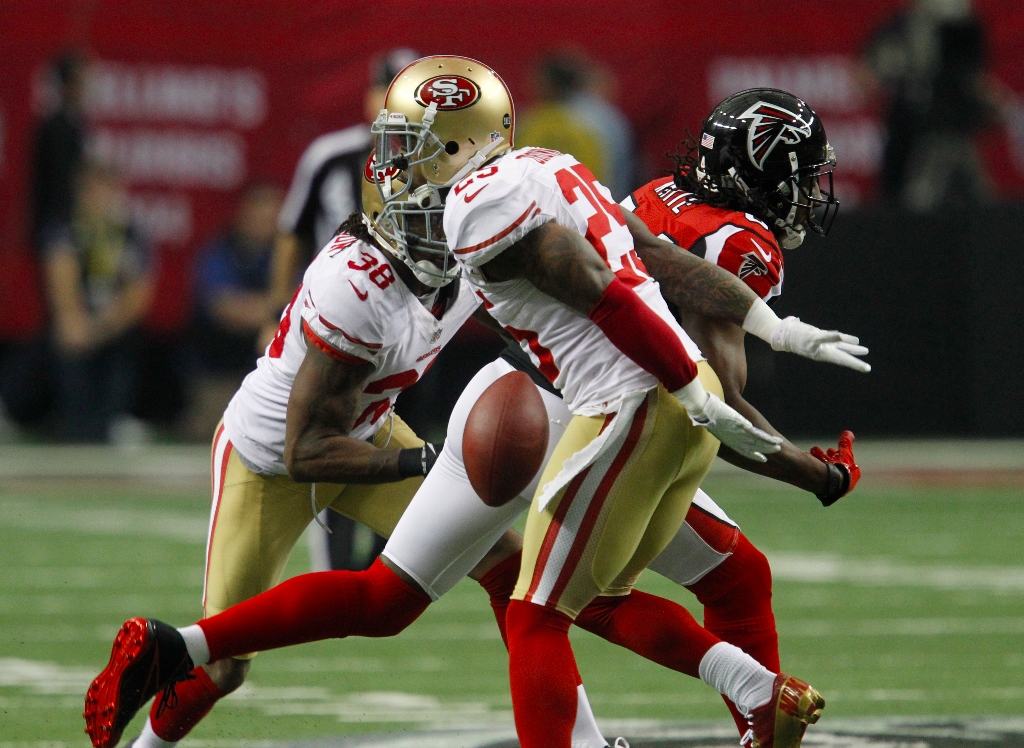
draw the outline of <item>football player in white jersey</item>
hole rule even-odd
[[[733,446],[754,459],[777,448],[779,440],[765,436],[707,392],[698,379],[690,356],[699,357],[699,353],[680,328],[674,325],[655,284],[645,274],[642,261],[632,251],[632,242],[628,239],[619,246],[628,245],[625,251],[611,257],[634,287],[646,286],[643,302],[618,279],[611,280],[613,299],[601,291],[590,322],[583,314],[561,316],[582,335],[595,358],[606,358],[604,367],[578,366],[579,358],[559,347],[555,354],[541,353],[540,361],[572,373],[562,381],[564,391],[575,392],[578,400],[591,401],[578,409],[590,407],[607,417],[595,419],[609,424],[602,438],[595,440],[596,430],[585,440],[591,442],[567,465],[590,474],[587,457],[597,458],[597,464],[624,462],[627,469],[641,463],[641,473],[650,471],[649,458],[667,457],[675,461],[670,484],[681,483],[671,503],[681,503],[683,513],[718,443],[706,433],[708,429],[726,437]],[[383,211],[368,211],[368,219],[378,237],[396,241],[395,252],[416,271],[439,274],[444,280],[454,276],[437,222],[444,202],[435,182],[425,181],[426,190],[413,190],[407,175],[404,186],[392,171],[416,174],[421,163],[434,168],[441,183],[456,184],[460,172],[465,173],[502,152],[500,131],[477,127],[457,127],[465,118],[441,116],[438,100],[457,111],[480,101],[482,84],[451,72],[453,68],[489,82],[488,90],[504,97],[507,110],[501,118],[484,125],[505,127],[511,140],[511,102],[503,85],[494,73],[478,63],[459,58],[430,58],[407,69],[392,88],[398,98],[389,115],[379,122],[378,153],[393,153],[382,165],[380,178],[374,180],[386,185]],[[323,588],[324,575],[306,575],[278,587],[275,591],[184,630],[185,661],[204,662],[251,649],[264,649],[316,638],[351,634],[384,635],[368,623],[375,610],[356,613],[347,609],[338,589]],[[179,677],[160,662],[161,642],[167,645],[168,651],[176,649],[173,637],[167,637],[155,623],[134,620],[126,625],[112,655],[112,662],[91,689],[98,714],[112,712],[108,723],[114,727],[127,721],[121,711],[143,702],[158,686]],[[700,299],[682,292],[676,302],[687,308],[727,316],[767,337],[780,327],[812,357],[834,359],[840,337],[791,321],[781,322],[766,308],[758,307],[752,296],[736,279],[698,261],[688,264],[692,288],[713,292],[711,299]],[[577,278],[585,295],[610,266],[594,251],[602,236],[591,232],[585,222],[581,224],[564,205],[548,200],[545,206],[553,212],[562,211],[560,218],[576,231],[561,232],[561,239],[569,241],[560,245],[568,262],[559,266],[556,247],[554,270]],[[796,679],[779,679],[765,671],[761,680],[767,679],[766,709],[762,735],[788,721],[799,723],[816,715],[815,694]],[[718,655],[709,666],[708,676],[724,691],[739,699],[736,683],[750,680],[751,659],[714,640],[709,648],[718,646]],[[636,364],[624,363],[627,359],[607,341],[614,336],[616,344],[662,376],[687,403],[706,430],[685,417],[677,399],[656,388],[657,380]],[[662,263],[687,263],[686,259],[636,225],[629,227],[643,238],[646,257]],[[678,442],[670,444],[662,440],[657,421],[668,420],[675,426],[668,430],[698,453],[694,460],[680,462]],[[446,120],[453,138],[442,142],[430,157],[416,161],[429,137],[438,138],[431,130],[435,116],[438,120],[437,131],[444,133]],[[560,154],[530,152],[527,158],[540,165],[560,158],[558,165],[575,171],[576,161]],[[510,325],[505,326],[523,334],[526,347],[534,351],[547,351],[547,330],[543,342],[525,326]],[[536,284],[545,285],[539,276],[536,283],[518,284],[525,298],[533,294],[532,305],[551,304],[553,297],[536,298]],[[442,266],[416,261],[413,251],[434,251]],[[341,599],[347,625],[341,627],[327,608]],[[788,707],[795,715],[775,708],[782,695],[796,693],[796,705]],[[416,99],[422,123],[414,123],[401,110],[416,112],[400,96]],[[533,204],[504,236],[510,236],[526,220],[538,217]],[[622,337],[622,325],[636,324],[631,332],[640,334],[641,346]],[[473,179],[460,183],[469,203],[485,188],[467,191]],[[164,671],[152,684],[143,682],[159,664]],[[572,684],[573,705],[569,719],[570,728],[576,712],[576,682]],[[462,148],[470,153],[461,157],[462,169],[450,159]],[[716,386],[713,374],[707,368],[702,373],[712,387]],[[612,494],[618,494],[614,475],[606,482]],[[626,223],[615,205],[615,212],[604,216]],[[638,459],[621,458],[624,448],[638,455]],[[484,281],[478,286],[484,298],[491,289]],[[594,189],[602,189],[584,174],[576,171]],[[652,412],[667,408],[668,415],[661,420]],[[291,597],[289,606],[282,606],[281,592]],[[576,673],[571,656],[565,673]],[[581,599],[589,593],[573,589],[572,594]],[[442,74],[428,77],[435,64]],[[302,602],[302,615],[297,618],[296,602]],[[535,229],[548,224],[539,220],[529,227]],[[583,297],[570,296],[572,303],[579,305]],[[490,135],[490,143],[482,147],[477,144]],[[484,170],[482,179],[492,176],[497,172]],[[357,625],[348,625],[348,618],[359,619]],[[250,629],[250,637],[240,633],[240,629]],[[588,232],[593,246],[582,238]],[[678,523],[667,534],[666,540],[674,533]],[[496,243],[485,241],[484,250]],[[229,631],[234,641],[224,641]],[[651,350],[660,346],[668,352]],[[469,244],[469,251],[481,249]],[[575,289],[562,287],[572,295]],[[629,529],[636,533],[637,523]],[[585,424],[594,420],[584,417]]]
[[[295,542],[320,510],[329,507],[388,536],[436,458],[437,447],[426,445],[391,411],[396,396],[419,378],[480,302],[466,281],[424,275],[379,246],[363,231],[364,240],[342,232],[313,260],[283,315],[275,336],[230,403],[214,437],[212,453],[213,493],[203,600],[205,615],[212,616],[277,584]],[[155,704],[138,745],[151,748],[177,742],[222,697],[242,685],[253,655],[238,651],[232,656],[194,669],[183,660],[159,662],[161,674],[192,675],[169,700]],[[355,613],[343,626],[367,635],[384,635],[416,618],[430,599],[404,584],[379,562],[331,602]],[[91,689],[86,705],[87,730],[96,745],[114,746],[125,724],[122,693]],[[398,606],[387,616],[373,616],[373,599],[396,588]],[[119,647],[152,637],[144,625],[120,636]],[[369,613],[374,622],[368,629],[359,616]]]
[[[596,598],[629,597],[635,580],[675,536],[717,449],[714,433],[735,449],[728,432],[705,427],[704,403],[719,403],[709,390],[722,394],[716,376],[702,361],[685,374],[651,353],[681,345],[673,360],[702,357],[672,317],[644,262],[658,261],[657,251],[638,256],[634,241],[642,229],[629,230],[627,218],[585,167],[570,156],[539,149],[512,152],[456,185],[447,201],[443,224],[450,248],[495,319],[530,349],[541,370],[561,392],[573,416],[544,471],[528,517],[519,579],[506,614],[513,705],[520,742],[526,748],[569,748],[577,698],[574,662],[567,632],[572,620]],[[816,720],[824,701],[807,683],[763,668],[738,649],[704,632],[703,641],[690,641],[700,677],[730,697],[750,720],[753,740],[762,745],[798,745],[805,724]],[[781,322],[754,295],[738,296],[735,323],[770,340]],[[764,459],[748,446],[739,452]],[[651,621],[652,627],[670,620],[665,616]],[[650,321],[646,328],[635,324],[638,317]],[[614,617],[622,608],[608,607]]]
[[[737,275],[764,300],[782,290],[782,255],[770,225],[778,214],[785,226],[777,231],[785,238],[808,225],[826,235],[829,223],[819,224],[808,200],[797,199],[803,206],[791,216],[789,205],[773,192],[794,178],[789,152],[796,157],[804,187],[826,177],[835,164],[823,127],[813,110],[794,96],[777,90],[753,89],[731,96],[712,110],[702,129],[707,134],[699,151],[695,145],[675,177],[658,178],[626,198],[621,205],[642,218],[651,231]],[[503,508],[489,508],[480,502],[469,482],[461,448],[468,414],[489,385],[516,369],[527,373],[539,389],[550,423],[549,455],[572,416],[557,389],[540,373],[541,358],[513,344],[475,376],[459,398],[449,421],[445,446],[436,464],[392,534],[383,554],[411,575],[436,599],[466,572],[490,544],[529,504],[540,477],[540,470],[518,499]],[[649,567],[693,592],[704,606],[704,626],[718,637],[738,646],[772,671],[779,669],[778,638],[771,606],[771,574],[767,559],[708,495],[699,489],[677,535]],[[843,433],[838,450],[803,452],[788,442],[764,464],[719,452],[743,467],[782,480],[813,493],[827,507],[854,488],[860,475],[852,454],[852,434]],[[597,598],[575,620],[576,625],[631,648],[668,667],[681,668],[673,646],[650,646],[659,636],[648,623],[667,607],[641,592],[625,596]],[[741,397],[746,375],[742,329],[733,324],[689,315],[684,328],[693,331],[722,381],[728,401],[761,427],[774,432],[768,421]],[[793,143],[779,143],[759,168],[746,153],[749,131],[741,114],[763,109],[807,127]],[[483,580],[497,608],[510,594],[520,567],[517,553],[494,567]],[[742,736],[748,728],[746,717],[727,701]],[[744,181],[746,189],[727,188],[728,168]],[[826,186],[821,210],[834,211],[836,202]],[[871,369],[865,362],[851,357],[843,363],[861,372]],[[753,262],[764,246],[772,252],[763,269]],[[767,208],[765,195],[780,198],[774,210]],[[646,636],[622,632],[631,627],[646,630]],[[702,177],[692,174],[704,156]],[[580,740],[580,723],[577,719],[574,745]]]

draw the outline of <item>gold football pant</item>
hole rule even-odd
[[[710,468],[720,442],[704,428],[694,426],[678,401],[661,386],[648,392],[629,425],[594,461],[538,512],[536,496],[527,520],[522,566],[513,598],[556,609],[573,618],[598,595],[627,595],[642,571],[660,554],[682,525],[696,490]],[[558,474],[564,461],[595,439],[611,416],[581,417],[574,417],[545,469],[538,491]],[[700,361],[697,371],[704,388],[722,398],[722,386],[709,364]]]
[[[203,603],[206,617],[212,616],[231,606],[265,591],[278,583],[293,548],[307,526],[323,508],[328,507],[365,525],[384,537],[389,536],[423,480],[421,476],[391,483],[346,485],[317,483],[315,512],[311,501],[312,484],[298,483],[287,476],[262,476],[251,471],[241,461],[220,425],[213,440],[213,500],[207,549],[206,572]],[[396,415],[389,447],[398,449],[423,446],[423,442]],[[374,436],[374,444],[380,448],[387,441],[389,429],[386,425]]]

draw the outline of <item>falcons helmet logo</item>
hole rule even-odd
[[[739,119],[751,120],[747,138],[748,154],[751,161],[758,169],[763,170],[765,162],[779,142],[791,145],[797,144],[803,139],[811,137],[811,125],[798,115],[784,108],[761,101],[751,106],[747,111],[740,115]]]

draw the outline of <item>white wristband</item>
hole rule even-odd
[[[710,397],[709,393],[703,388],[699,378],[695,378],[682,388],[672,393],[672,394],[683,406],[691,417],[699,417],[703,415],[705,407]]]
[[[742,328],[746,331],[771,344],[773,333],[781,320],[769,306],[762,299],[756,299],[745,317]]]

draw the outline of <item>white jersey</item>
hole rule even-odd
[[[488,282],[478,268],[540,225],[551,221],[584,235],[618,277],[673,329],[694,362],[703,359],[697,346],[673,318],[655,280],[650,277],[636,253],[621,209],[587,168],[571,156],[546,149],[528,148],[510,152],[491,165],[480,169],[454,187],[446,202],[444,226],[449,245],[468,279],[478,291],[491,315],[515,338],[541,372],[561,391],[571,411],[579,416],[615,412],[623,395],[648,390],[658,385],[657,379],[619,351],[591,319],[536,289],[530,282],[521,279],[498,283]]]
[[[248,466],[267,474],[287,474],[283,459],[287,407],[292,384],[306,353],[307,340],[335,359],[356,365],[370,363],[375,369],[358,400],[351,438],[370,439],[382,425],[399,393],[416,382],[480,303],[472,288],[460,279],[439,291],[434,310],[442,316],[438,320],[395,274],[389,258],[379,248],[341,233],[311,263],[284,314],[276,335],[227,407],[224,417],[225,432]]]

